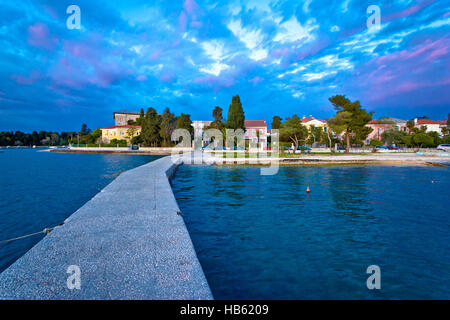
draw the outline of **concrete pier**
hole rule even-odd
[[[201,266],[170,186],[169,180],[181,161],[174,163],[172,157],[164,157],[122,174],[92,199],[68,218],[63,226],[58,227],[0,275],[0,299],[6,299],[213,299],[212,295]],[[72,274],[67,272],[70,265],[78,266],[80,271],[81,289],[68,289],[67,280]]]

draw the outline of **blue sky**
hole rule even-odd
[[[408,119],[425,114],[434,120],[443,120],[450,111],[450,7],[447,1],[422,0],[372,1],[342,0],[271,1],[261,0],[239,1],[194,0],[176,1],[71,1],[3,1],[0,10],[0,130],[78,130],[82,122],[92,129],[113,124],[112,112],[120,109],[137,110],[154,106],[160,113],[166,107],[177,113],[190,113],[193,120],[209,120],[214,106],[218,105],[227,111],[233,95],[240,94],[247,119],[264,119],[270,122],[273,116],[310,115],[324,119],[335,113],[327,98],[336,94],[345,94],[375,113],[375,118],[386,116]],[[66,8],[71,4],[77,4],[81,10],[81,29],[68,30]],[[374,4],[381,8],[381,27],[377,30],[367,28],[367,7]]]

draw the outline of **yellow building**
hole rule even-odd
[[[110,143],[110,141],[114,139],[121,140],[126,140],[129,144],[132,138],[141,134],[142,127],[133,125],[117,125],[112,127],[101,128],[102,134],[102,141],[105,143]]]
[[[302,124],[308,128],[308,130],[309,130],[311,126],[318,127],[322,127],[324,132],[327,132],[327,121],[317,119],[311,116],[307,117],[303,116],[302,121],[301,119]]]

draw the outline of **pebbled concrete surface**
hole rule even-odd
[[[53,231],[0,275],[0,299],[160,299],[165,300],[194,299],[212,299],[213,297],[182,217],[176,213],[179,209],[168,180],[182,161],[174,163],[172,157],[165,157],[122,174],[82,207],[67,219],[65,224]],[[71,265],[78,265],[81,271],[81,290],[67,288],[67,268]]]

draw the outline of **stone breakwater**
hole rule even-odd
[[[57,228],[44,238],[0,275],[0,299],[174,299],[213,299],[212,294],[206,279],[172,191],[169,181],[181,161],[175,161],[170,157],[164,157],[132,170],[123,173],[65,221],[65,224]],[[73,274],[74,268],[79,268],[79,273]],[[77,282],[73,282],[74,276],[78,277]],[[73,283],[77,283],[80,288],[74,287]]]

